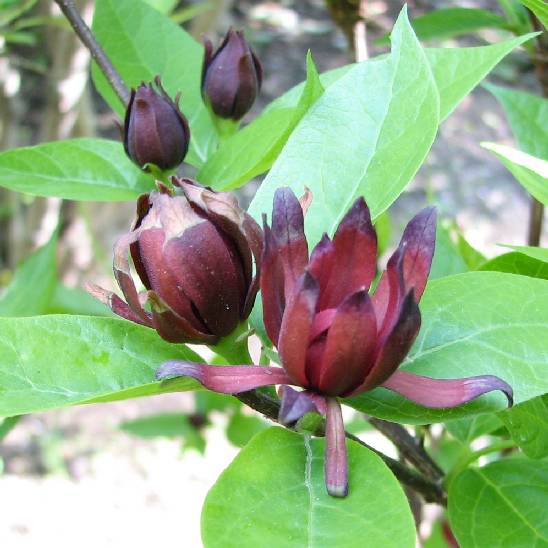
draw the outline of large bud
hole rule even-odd
[[[239,207],[234,197],[227,193],[218,193],[202,187],[190,180],[172,177],[172,181],[179,189],[176,195],[160,184],[160,190],[140,197],[137,208],[137,218],[130,233],[120,238],[115,245],[114,272],[126,302],[115,295],[95,287],[91,288],[94,294],[108,304],[115,313],[127,319],[155,328],[164,339],[173,342],[198,342],[215,344],[219,338],[230,334],[250,313],[258,288],[258,272],[253,277],[253,258],[258,268],[262,247],[262,231],[255,221]],[[129,255],[131,255],[135,269],[146,291],[142,296],[138,295],[130,270]]]
[[[222,118],[237,120],[241,119],[251,108],[259,92],[262,81],[262,68],[259,61],[250,48],[241,31],[230,29],[216,52],[213,52],[213,46],[210,40],[204,40],[205,50],[202,75],[202,95],[205,101],[216,115]]]
[[[147,164],[153,164],[164,170],[175,168],[183,161],[188,149],[190,138],[190,133],[187,121],[178,106],[180,94],[176,95],[175,102],[168,96],[161,84],[160,78],[156,77],[155,81],[158,91],[151,85],[141,84],[136,90],[132,90],[131,96],[127,107],[124,126],[124,147],[127,154],[133,162],[142,168]]]

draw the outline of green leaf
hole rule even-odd
[[[256,416],[245,415],[240,413],[235,413],[230,419],[226,431],[227,438],[231,443],[237,447],[243,447],[249,442],[251,438],[269,427],[268,423]]]
[[[531,33],[488,46],[459,48],[430,48],[425,50],[433,72],[440,98],[440,120],[446,119],[467,94],[472,91],[482,79],[508,54],[515,48],[534,37],[538,33]]]
[[[494,412],[485,414],[448,421],[445,425],[447,429],[456,439],[465,444],[468,444],[476,438],[493,432],[499,429],[502,425],[501,419]]]
[[[540,261],[522,253],[513,252],[501,255],[487,262],[478,269],[484,271],[494,271],[511,273],[526,276],[548,280],[548,263]]]
[[[170,344],[164,341],[151,329],[118,319],[80,316],[51,315],[26,318],[0,318],[0,416],[9,416],[45,410],[58,407],[95,401],[107,401],[174,391],[192,390],[198,386],[195,381],[180,379],[164,383],[154,382],[154,372],[161,363],[170,359],[201,361],[200,357],[185,346]]]
[[[247,182],[254,177],[268,170],[276,159],[294,129],[313,103],[320,97],[324,91],[310,53],[307,56],[307,81],[297,105],[293,107],[269,110],[222,144],[218,150],[214,153],[199,173],[197,177],[201,183],[208,185],[217,190],[228,190],[239,186]]]
[[[326,494],[323,470],[324,440],[307,438],[284,429],[273,427],[254,437],[222,474],[208,494],[202,512],[202,540],[206,548],[255,548],[259,546],[274,546],[278,548],[316,548],[330,546],[341,548],[362,546],[365,538],[367,546],[410,548],[415,547],[415,533],[413,519],[404,493],[396,479],[378,456],[359,444],[348,441],[350,491],[347,498],[333,498]]]
[[[548,462],[533,462],[522,459],[508,459],[492,463],[482,468],[471,468],[458,475],[450,485],[448,497],[448,511],[453,532],[462,548],[495,547],[528,547],[548,545],[548,521],[545,516],[548,505]]]
[[[18,415],[16,416],[9,417],[2,419],[0,417],[0,443],[18,423],[23,417],[23,415]]]
[[[149,82],[157,75],[161,76],[163,85],[172,98],[181,90],[182,94],[181,107],[189,122],[191,131],[190,152],[185,160],[199,168],[216,145],[217,136],[212,121],[201,99],[201,76],[203,49],[190,35],[164,15],[140,0],[97,0],[94,15],[92,28],[97,38],[123,79],[126,85],[133,88],[138,86],[142,81]],[[94,65],[92,72],[94,82],[101,95],[119,116],[123,118],[125,110],[98,67]]]
[[[457,247],[462,258],[467,266],[469,270],[475,270],[485,262],[486,258],[467,241],[459,230],[457,233]]]
[[[57,235],[56,231],[47,244],[38,249],[23,262],[15,272],[10,284],[0,296],[0,316],[6,317],[15,316],[32,316],[46,313],[48,305],[53,294],[56,284],[57,273],[56,256]]]
[[[413,19],[411,23],[416,34],[419,40],[424,41],[435,39],[449,38],[471,33],[488,28],[505,28],[507,25],[505,19],[490,11],[482,9],[458,7],[453,8],[437,9],[426,14]],[[387,35],[375,40],[375,44],[382,44],[387,42]]]
[[[544,248],[533,246],[523,246],[507,245],[503,245],[518,252],[543,262],[548,262],[548,248]]]
[[[256,218],[271,210],[273,194],[279,186],[288,185],[300,196],[306,186],[311,190],[314,197],[305,220],[310,243],[317,242],[323,232],[332,233],[346,211],[358,196],[364,195],[374,218],[384,211],[402,191],[422,163],[434,139],[438,122],[438,96],[427,59],[410,26],[404,8],[395,26],[392,35],[392,53],[382,60],[354,65],[345,75],[327,89],[309,110],[291,136],[254,198],[249,210]]]
[[[540,279],[495,272],[469,272],[429,282],[420,304],[422,319],[421,329],[413,348],[401,368],[410,372],[435,378],[459,378],[477,375],[491,374],[501,377],[513,387],[516,404],[528,400],[548,392],[548,350],[545,343],[548,338],[548,282]],[[458,408],[441,410],[427,409],[412,403],[382,387],[346,401],[359,410],[385,419],[412,424],[446,421],[455,418],[500,410],[506,406],[506,399],[498,393],[489,394]]]
[[[84,138],[52,142],[30,147],[17,148],[0,153],[0,185],[13,190],[39,196],[51,196],[76,200],[105,201],[130,200],[153,189],[153,179],[137,168],[126,156],[121,143],[108,140]]]
[[[548,455],[548,395],[544,395],[523,403],[503,412],[499,413],[501,419],[508,429],[513,439],[521,448],[528,457],[536,459],[543,458]]]
[[[46,314],[67,314],[114,317],[114,315],[110,309],[81,288],[69,288],[58,281],[45,311]]]
[[[521,0],[521,4],[522,4],[531,10],[542,23],[547,30],[548,28],[548,6],[544,0]]]
[[[484,85],[498,100],[501,104],[507,117],[515,137],[518,142],[520,150],[544,160],[548,160],[548,99],[531,94],[489,84]]]
[[[438,223],[436,234],[436,241],[435,250],[430,273],[430,279],[434,279],[455,274],[466,272],[468,268],[457,247],[451,238],[450,230],[443,225],[443,223]]]
[[[525,188],[531,195],[544,204],[548,204],[548,161],[543,160],[516,149],[506,146],[493,143],[482,142],[481,146],[493,152],[503,164]]]
[[[154,8],[160,12],[164,14],[169,14],[174,8],[178,4],[178,0],[144,0],[144,2]]]
[[[186,416],[181,413],[161,413],[122,422],[119,426],[120,429],[133,435],[144,438],[164,437],[168,438],[184,437],[190,428],[194,428],[189,423]]]

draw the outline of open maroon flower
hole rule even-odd
[[[197,342],[215,344],[219,338],[229,334],[250,314],[258,288],[259,261],[262,248],[262,231],[255,221],[239,207],[234,197],[228,193],[218,193],[197,185],[191,180],[172,177],[172,181],[183,193],[175,195],[164,186],[159,185],[160,191],[140,196],[137,205],[137,218],[131,231],[116,242],[114,252],[114,273],[127,302],[116,295],[95,286],[89,286],[90,292],[107,304],[116,314],[130,320],[156,329],[165,340],[172,342]],[[142,296],[138,295],[130,270],[129,255],[146,291]],[[253,257],[257,265],[257,275],[253,278]]]
[[[354,396],[380,386],[399,393],[424,407],[443,408],[458,406],[492,390],[503,390],[511,404],[512,388],[498,377],[487,375],[463,379],[437,380],[397,370],[410,349],[420,329],[421,318],[418,303],[424,291],[434,251],[436,224],[435,210],[427,207],[410,221],[373,294],[367,292],[376,272],[377,240],[364,198],[358,198],[342,220],[332,240],[324,235],[309,257],[301,206],[291,190],[282,187],[275,194],[271,229],[265,222],[264,231],[265,240],[261,268],[261,289],[266,332],[278,350],[283,368],[248,366],[219,367],[175,361],[166,363],[159,369],[158,378],[188,375],[197,379],[206,387],[223,393],[235,393],[270,384],[298,385],[306,390],[298,392],[288,387],[283,387],[280,421],[288,424],[314,408],[326,416],[326,453],[325,474],[328,493],[335,496],[345,496],[347,492],[347,470],[344,427],[338,397]]]

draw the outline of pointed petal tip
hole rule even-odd
[[[195,369],[193,366],[197,365],[190,362],[186,362],[177,360],[166,362],[159,366],[155,373],[155,380],[161,381],[179,377],[182,376],[187,376]]]
[[[345,498],[348,494],[348,482],[340,485],[326,483],[326,488],[329,495],[333,497],[340,498]]]

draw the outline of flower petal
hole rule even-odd
[[[305,373],[306,363],[306,357],[314,314],[319,292],[318,283],[312,275],[306,271],[299,280],[295,293],[287,306],[283,317],[278,344],[278,350],[282,365],[294,383],[306,388],[309,384]]]
[[[415,299],[417,303],[419,302],[424,290],[430,270],[435,247],[436,227],[436,211],[434,207],[427,207],[417,214],[408,224],[402,236],[399,247],[404,252],[403,274],[405,291],[406,295],[410,289],[414,290]]]
[[[279,384],[287,384],[292,382],[283,369],[278,367],[252,366],[244,365],[238,366],[215,366],[176,360],[163,363],[156,372],[156,380],[162,380],[185,376],[189,376],[195,379],[208,389],[227,394],[236,394],[264,386]]]
[[[366,289],[354,293],[347,298],[338,306],[335,316],[327,334],[327,338],[318,380],[308,376],[311,383],[318,388],[320,392],[334,396],[343,395],[362,383],[368,370],[371,366],[376,344],[376,320],[372,304]]]
[[[342,416],[342,412],[340,404],[336,398],[327,398],[326,430],[325,461],[324,465],[326,486],[328,494],[335,497],[346,497],[348,493],[348,463],[344,425]]]
[[[308,261],[308,248],[304,230],[304,215],[299,201],[289,187],[278,188],[274,196],[272,219],[272,233],[277,243],[279,259],[282,263],[284,271],[284,294],[287,301],[292,293],[297,280],[303,273]]]
[[[278,418],[281,424],[288,425],[295,422],[308,412],[319,412],[314,401],[306,391],[297,391],[289,386],[285,385],[280,388],[279,393],[281,400],[281,404]]]
[[[364,199],[360,197],[354,203],[343,218],[338,227],[332,242],[334,259],[327,283],[321,285],[319,305],[319,310],[336,307],[343,301],[345,297],[361,289],[368,289],[376,273],[377,243],[376,233],[372,224],[369,211]]]
[[[277,346],[285,306],[284,285],[284,276],[282,264],[278,259],[278,249],[274,238],[270,229],[265,220],[264,225],[264,243],[261,264],[260,286],[263,309],[263,318],[266,331],[273,344]]]
[[[406,297],[400,311],[399,318],[386,339],[379,348],[377,346],[377,354],[375,359],[375,363],[367,375],[362,385],[352,392],[352,396],[371,389],[381,384],[392,375],[401,363],[409,351],[419,331],[421,323],[420,311],[414,299],[412,289]]]
[[[491,375],[487,375],[458,379],[434,379],[409,373],[405,371],[398,371],[382,384],[383,387],[398,393],[410,400],[425,407],[434,408],[449,408],[458,406],[468,402],[486,393],[497,390],[503,391],[508,400],[509,406],[513,406],[513,390],[507,383],[498,377]]]

